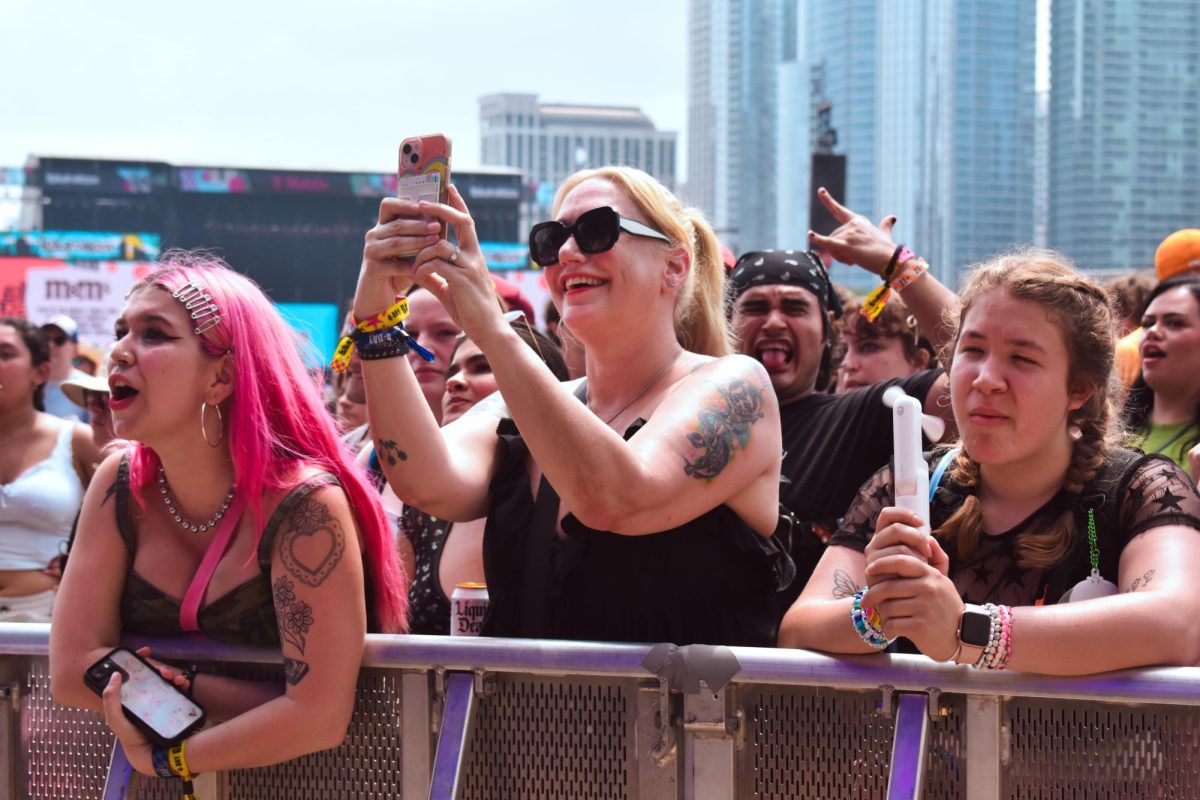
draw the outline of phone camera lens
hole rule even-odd
[[[413,164],[417,164],[419,161],[419,156],[417,153],[413,153],[410,157],[410,162]]]
[[[409,144],[404,144],[402,150],[405,155],[409,154],[412,150],[412,146]]]

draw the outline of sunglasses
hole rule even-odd
[[[68,339],[65,335],[61,334],[49,336],[49,342],[55,345],[60,347],[66,344]]]
[[[639,222],[623,218],[612,207],[599,207],[580,214],[573,225],[568,226],[559,221],[546,221],[533,226],[529,236],[529,246],[531,261],[544,268],[557,264],[559,251],[569,238],[573,237],[582,253],[593,254],[605,252],[614,247],[622,231],[639,236],[659,239],[668,242],[672,241],[665,234]]]

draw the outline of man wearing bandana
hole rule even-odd
[[[740,256],[730,276],[733,327],[738,336],[740,351],[759,360],[767,370],[780,403],[783,447],[781,502],[798,520],[789,546],[797,567],[796,579],[779,596],[781,611],[786,611],[800,593],[824,551],[824,545],[862,484],[890,459],[893,447],[891,412],[882,402],[883,391],[895,384],[923,402],[925,412],[945,419],[953,435],[953,420],[948,399],[948,380],[941,370],[930,370],[836,396],[825,393],[832,378],[832,321],[840,317],[843,309],[819,256],[811,251],[755,251]],[[949,332],[942,320],[947,309],[957,310],[957,297],[925,270],[924,262],[891,240],[892,216],[878,226],[838,204],[822,188],[818,196],[842,225],[827,237],[810,232],[810,243],[842,263],[855,264],[876,274],[889,276],[889,283],[903,292],[904,300],[935,347],[943,345]]]

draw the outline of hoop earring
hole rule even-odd
[[[215,409],[218,419],[219,433],[216,442],[210,441],[206,430],[206,414],[208,407],[206,401],[202,401],[201,412],[200,416],[202,437],[209,446],[214,448],[220,445],[223,438],[224,429],[222,416],[219,405],[215,404],[211,408]]]

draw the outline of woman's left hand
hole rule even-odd
[[[147,776],[156,775],[153,765],[152,756],[153,744],[143,736],[125,716],[120,702],[121,674],[114,672],[102,695],[104,715],[107,724],[121,743],[127,758],[133,769]]]
[[[452,184],[448,191],[448,205],[421,201],[420,212],[452,226],[457,236],[458,246],[442,240],[420,251],[414,261],[416,281],[434,294],[469,338],[478,343],[490,333],[508,327],[503,318],[504,313],[481,251],[474,224],[466,205],[456,188]]]
[[[868,568],[867,580],[870,587],[862,599],[862,606],[876,609],[883,621],[884,634],[889,638],[906,637],[924,654],[934,660],[945,661],[953,657],[958,648],[958,625],[964,605],[953,582],[935,566],[910,555],[892,555],[877,560]],[[872,584],[872,572],[890,577]]]

